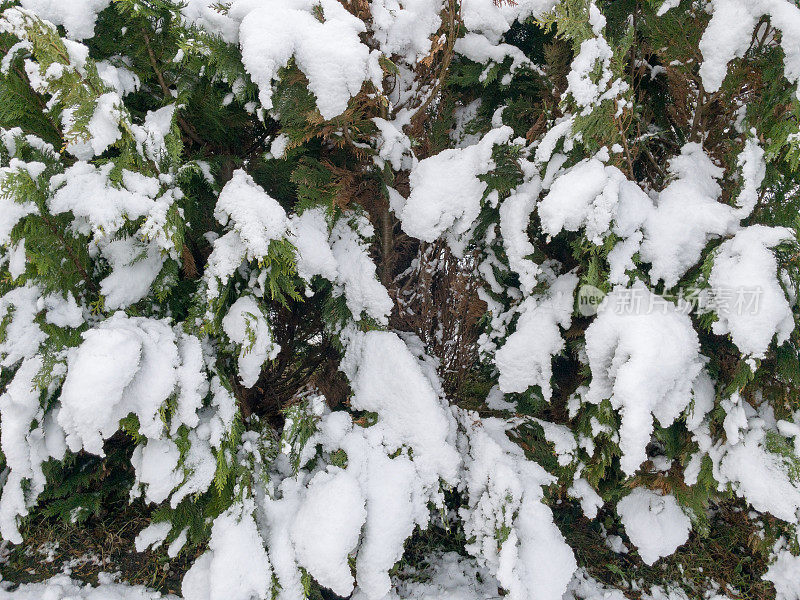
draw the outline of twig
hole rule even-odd
[[[172,99],[173,97],[161,71],[159,69],[155,54],[152,48],[149,37],[146,31],[142,30],[143,37],[148,54],[149,60],[158,80],[160,86],[166,99]],[[202,144],[202,139],[197,135],[186,121],[178,114],[176,119],[183,132],[195,143]]]

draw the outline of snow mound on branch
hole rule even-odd
[[[317,274],[334,284],[334,296],[344,296],[348,308],[356,321],[361,320],[363,313],[384,325],[388,323],[388,316],[392,309],[393,303],[385,287],[375,277],[375,264],[370,257],[367,240],[374,235],[374,228],[364,216],[350,212],[342,215],[330,229],[322,207],[305,210],[301,215],[292,215],[290,222],[291,238],[296,250],[298,275],[308,283]]]
[[[586,330],[586,350],[592,377],[586,400],[596,405],[608,398],[613,408],[621,412],[620,447],[622,451],[621,468],[627,475],[633,475],[646,457],[646,448],[653,430],[653,416],[664,427],[669,426],[691,404],[693,383],[703,368],[698,337],[687,314],[680,312],[674,304],[653,294],[639,282],[631,290],[618,287],[603,300],[596,318]]]
[[[512,3],[497,3],[492,0],[464,0],[461,4],[461,18],[468,31],[480,32],[495,44],[499,42],[502,35],[507,32],[516,21],[522,21],[529,17],[543,14],[552,9],[557,0],[522,0]]]
[[[613,56],[613,51],[604,37],[599,36],[590,38],[581,43],[580,50],[571,64],[571,69],[567,76],[568,87],[565,93],[569,93],[582,110],[581,115],[588,115],[594,107],[606,100],[615,98],[628,89],[628,84],[620,79],[612,80],[611,60]],[[601,73],[599,79],[594,74],[599,64]]]
[[[541,220],[543,231],[551,236],[556,235],[563,230],[572,231],[584,230],[588,238],[596,245],[601,245],[611,231],[621,239],[608,254],[610,270],[609,279],[613,284],[625,285],[630,281],[626,271],[634,268],[633,257],[639,250],[643,235],[641,231],[646,220],[653,210],[653,203],[637,184],[627,179],[618,168],[604,165],[597,157],[583,160],[561,174],[552,184],[548,193],[539,203],[537,210]],[[544,155],[549,155],[551,149],[544,149]],[[544,147],[537,148],[537,157]],[[570,125],[570,121],[564,121],[561,125]]]
[[[536,250],[529,238],[527,231],[531,215],[535,207],[536,201],[541,188],[541,180],[536,176],[516,189],[500,206],[500,231],[510,268],[519,275],[520,283],[520,288],[525,295],[529,295],[536,285],[541,267],[528,257]]]
[[[251,501],[235,504],[215,519],[212,528],[208,551],[198,558],[184,577],[182,584],[182,593],[185,600],[251,600],[255,598],[268,598],[272,587],[269,559],[252,513],[254,508]]]
[[[440,479],[455,482],[460,459],[451,443],[454,425],[450,416],[444,409],[431,383],[404,342],[395,333],[374,331],[362,335],[356,335],[349,343],[341,368],[350,380],[353,393],[351,404],[354,409],[377,412],[386,428],[384,442],[389,448],[399,448],[405,445],[414,449],[414,461],[419,471],[428,474],[430,482]]]
[[[653,282],[663,280],[667,289],[672,288],[689,269],[696,265],[709,241],[735,233],[739,228],[739,223],[751,213],[757,201],[759,188],[764,176],[764,153],[755,139],[749,138],[738,160],[743,184],[735,207],[718,202],[722,190],[717,181],[724,175],[724,170],[714,164],[699,144],[689,143],[683,146],[681,154],[669,160],[669,171],[673,179],[652,201],[636,183],[629,181],[617,167],[604,165],[598,158],[584,159],[558,176],[537,208],[544,232],[552,236],[564,230],[576,232],[583,229],[590,241],[599,246],[611,232],[621,239],[608,254],[610,271],[609,278],[612,283],[626,285],[630,279],[625,272],[634,268],[633,256],[638,252],[641,260],[651,264],[650,277]]]
[[[402,0],[372,0],[370,7],[376,40],[379,42],[381,50],[386,56],[399,55],[409,64],[414,64],[430,52],[432,35],[436,33],[441,24],[440,14],[444,4],[443,0]]]
[[[231,341],[241,347],[238,359],[239,375],[243,386],[250,389],[257,381],[264,363],[275,358],[280,351],[280,345],[273,342],[271,329],[262,310],[252,296],[247,295],[239,297],[222,320],[222,328]]]
[[[164,259],[155,244],[143,244],[134,237],[124,237],[113,241],[103,246],[102,253],[112,267],[112,272],[102,280],[100,290],[105,300],[105,307],[110,310],[125,308],[141,300],[149,294],[152,285],[159,274],[164,263]]]
[[[323,118],[332,119],[345,111],[349,100],[359,92],[364,81],[374,80],[379,90],[382,72],[377,63],[377,55],[371,54],[369,48],[360,42],[359,35],[367,29],[362,21],[350,13],[336,0],[266,0],[256,5],[246,0],[233,2],[228,12],[231,18],[240,23],[238,35],[244,66],[260,89],[259,98],[264,108],[272,109],[273,82],[278,78],[279,70],[287,66],[292,56],[299,69],[307,76],[309,89],[316,97],[318,107]]]
[[[552,395],[550,380],[552,375],[552,358],[564,349],[565,344],[558,327],[565,329],[571,325],[575,289],[578,283],[578,276],[570,273],[559,277],[552,283],[546,294],[528,297],[518,309],[521,315],[515,332],[510,335],[503,346],[495,353],[495,363],[500,374],[499,379],[500,390],[506,393],[523,392],[530,386],[537,385],[541,388],[543,397],[549,401]]]
[[[38,301],[42,291],[36,286],[26,285],[21,287],[10,290],[0,298],[0,322],[5,322],[5,333],[0,342],[0,367],[11,367],[23,359],[32,357],[46,339],[46,335],[35,321]]]
[[[87,234],[92,233],[98,237],[112,236],[129,220],[134,220],[147,215],[156,205],[155,198],[158,193],[160,185],[158,179],[147,177],[137,173],[123,170],[123,187],[119,188],[111,184],[109,177],[114,165],[110,163],[97,167],[87,162],[79,161],[69,168],[62,174],[53,176],[50,180],[50,186],[54,193],[47,203],[49,208],[55,215],[71,211],[75,218],[75,227],[79,232]]]
[[[554,181],[547,195],[541,200],[537,209],[542,222],[544,232],[552,236],[563,230],[576,232],[583,227],[589,240],[598,245],[602,243],[602,239],[609,231],[618,211],[618,205],[628,196],[637,196],[637,200],[649,203],[638,185],[629,181],[621,171],[615,167],[604,165],[598,158],[584,159],[572,167]],[[620,218],[628,218],[623,213]]]
[[[794,329],[794,319],[791,307],[778,280],[777,261],[771,249],[778,245],[795,239],[792,230],[754,225],[739,230],[736,235],[721,245],[715,258],[709,279],[709,284],[716,294],[715,311],[719,319],[712,325],[714,333],[719,335],[730,334],[732,340],[742,354],[756,358],[763,358],[774,337],[778,345],[786,341]]]
[[[338,271],[334,287],[334,296],[344,295],[348,308],[356,320],[360,320],[363,312],[382,325],[388,324],[388,316],[391,312],[393,303],[385,287],[377,280],[375,262],[370,258],[368,239],[374,235],[374,228],[364,215],[353,215],[348,220],[347,216],[337,220],[332,229],[329,238],[331,251],[338,265]]]
[[[237,169],[221,191],[213,214],[221,225],[228,226],[238,233],[247,250],[248,259],[260,259],[268,255],[270,241],[283,237],[287,231],[288,221],[285,211],[276,200],[271,197],[242,169]]]
[[[4,483],[0,500],[0,535],[13,543],[22,543],[22,538],[18,529],[18,517],[27,515],[29,507],[44,489],[46,481],[41,465],[51,457],[61,460],[66,450],[63,433],[54,422],[52,412],[45,416],[39,400],[40,392],[34,380],[43,368],[43,361],[38,355],[24,360],[0,398],[0,417],[3,427],[0,439],[8,473]],[[33,421],[38,424],[31,430]]]
[[[131,463],[135,470],[136,476],[136,483],[131,493],[131,497],[137,497],[141,485],[145,489],[145,502],[160,504],[165,501],[173,490],[182,482],[183,477],[178,468],[180,457],[180,452],[176,444],[171,439],[148,439],[145,444],[141,444],[136,447],[131,458]]]
[[[22,7],[33,12],[39,17],[56,25],[63,25],[68,37],[78,41],[93,37],[96,18],[99,13],[111,4],[111,0],[21,0]]]
[[[245,260],[259,261],[267,256],[272,241],[284,239],[288,232],[289,220],[284,210],[276,200],[271,197],[242,169],[237,169],[220,193],[214,213],[216,219],[230,230],[213,241],[213,250],[208,259],[204,274],[207,287],[207,295],[211,300],[219,297],[221,285],[226,284]]]
[[[627,534],[633,544],[637,546],[640,556],[646,564],[651,565],[660,558],[671,555],[677,548],[688,540],[691,524],[689,517],[684,514],[674,496],[661,494],[646,488],[638,487],[618,502],[617,511]]]
[[[608,588],[598,581],[593,578],[584,567],[580,567],[576,571],[566,593],[565,594],[563,600],[626,600],[626,597],[622,591],[612,588]]]
[[[404,578],[395,580],[392,590],[383,600],[399,600],[403,599],[424,600],[485,600],[499,596],[499,584],[487,569],[479,567],[474,559],[465,558],[454,552],[447,552],[426,557],[427,567],[423,570],[404,573]],[[368,600],[368,596],[359,591],[352,596],[352,600]]]
[[[108,92],[101,95],[97,100],[94,111],[86,127],[85,134],[69,140],[66,144],[66,150],[80,160],[90,160],[94,157],[100,155],[123,137],[119,126],[125,115],[122,99],[117,92]],[[77,124],[74,111],[71,107],[64,110],[61,115],[62,123],[66,131],[71,131]]]
[[[480,212],[482,199],[488,185],[477,177],[489,172],[494,166],[492,159],[492,150],[495,145],[508,142],[514,131],[508,125],[490,131],[476,144],[458,149],[449,149],[419,162],[410,173],[411,192],[400,215],[403,230],[410,235],[430,243],[449,230],[453,236],[461,235],[469,230]]]
[[[728,63],[735,58],[742,58],[750,46],[754,29],[760,18],[765,15],[769,15],[771,25],[782,31],[781,46],[784,52],[784,72],[788,81],[797,84],[800,79],[800,46],[795,42],[800,36],[800,8],[785,0],[711,0],[712,17],[699,43],[703,58],[699,72],[706,91],[712,93],[719,90],[726,76]],[[800,88],[796,92],[800,99]]]
[[[165,139],[172,127],[175,114],[176,104],[171,104],[154,111],[148,111],[142,125],[132,124],[131,129],[136,140],[137,150],[143,155],[158,163],[167,153]]]
[[[33,201],[19,202],[12,196],[5,194],[0,194],[0,246],[5,246],[11,243],[11,232],[21,219],[30,214],[34,214],[38,212],[36,205]],[[0,167],[0,184],[9,176],[27,172],[31,177],[35,177],[44,170],[44,164],[40,162],[27,163],[13,157],[7,167]],[[4,142],[11,155],[15,152],[13,136],[4,136]],[[4,132],[5,135],[12,132]]]
[[[791,523],[800,523],[800,485],[792,474],[792,469],[796,468],[791,457],[785,457],[767,450],[768,435],[779,435],[770,428],[763,417],[750,414],[744,421],[745,432],[735,444],[728,443],[709,450],[714,464],[714,476],[722,489],[728,483],[737,494],[753,506],[756,510],[769,513],[778,518]],[[752,408],[745,403],[745,410],[752,412]]]
[[[777,557],[764,575],[762,579],[770,581],[775,585],[776,593],[776,600],[797,600],[800,596],[800,579],[797,575],[800,571],[800,556],[793,556],[788,549],[782,549],[777,553]]]
[[[523,450],[507,437],[508,422],[495,418],[481,419],[476,413],[457,411],[460,427],[459,448],[465,461],[463,480],[460,487],[466,495],[467,505],[459,510],[467,539],[471,540],[465,549],[495,576],[511,600],[526,600],[533,598],[544,600],[561,600],[577,565],[573,554],[555,523],[550,509],[543,501],[543,486],[554,483],[555,479],[536,463],[527,459]]]
[[[675,179],[660,193],[655,207],[646,220],[640,254],[642,259],[652,265],[650,276],[654,283],[663,280],[667,289],[673,287],[686,271],[697,263],[705,246],[710,240],[733,232],[738,226],[741,216],[737,210],[717,201],[722,191],[716,180],[724,175],[723,169],[715,165],[698,144],[690,143],[683,146],[680,155],[672,158],[669,163],[669,172]]]
[[[119,311],[82,334],[83,340],[80,346],[69,349],[67,357],[67,374],[63,384],[58,422],[67,434],[67,443],[72,451],[84,450],[103,456],[103,442],[119,428],[119,421],[132,412],[137,416],[142,435],[152,439],[159,439],[165,431],[159,408],[173,392],[178,391],[179,414],[192,423],[191,412],[185,405],[199,407],[197,396],[205,392],[203,365],[191,351],[193,337],[173,330],[166,321],[139,317],[129,317]]]
[[[217,10],[217,0],[183,0],[182,4],[181,13],[187,24],[193,25],[211,34],[220,36],[226,43],[237,44],[239,39],[239,23],[226,14]]]
[[[296,249],[298,275],[308,283],[314,276],[319,275],[331,281],[336,279],[338,272],[338,263],[331,249],[329,239],[329,228],[324,208],[316,207],[304,211],[299,215],[290,216],[291,230],[293,235],[292,240]]]
[[[348,560],[349,554],[356,548],[367,514],[365,506],[366,501],[357,479],[348,471],[335,467],[329,467],[328,471],[317,474],[309,483],[306,492],[306,498],[295,516],[292,532],[298,564],[308,570],[321,585],[330,589],[339,596],[346,596],[353,591],[354,581]],[[336,514],[338,518],[330,518],[330,514]]]
[[[322,465],[311,473],[302,469],[287,477],[285,470],[271,473],[275,492],[268,490],[260,504],[267,527],[267,544],[283,599],[302,597],[301,566],[322,584],[347,597],[356,585],[361,598],[382,600],[393,586],[388,572],[403,555],[405,541],[417,527],[427,527],[430,517],[430,505],[442,507],[441,481],[456,485],[460,472],[460,458],[455,446],[456,423],[440,398],[424,356],[418,356],[420,343],[412,338],[406,343],[394,333],[375,331],[365,333],[352,331],[346,334],[346,353],[342,368],[349,377],[354,393],[351,402],[354,408],[375,413],[377,421],[368,428],[355,423],[347,412],[330,412],[321,396],[310,399],[308,410],[315,421],[315,432],[299,451],[299,465],[307,464],[319,447],[327,456],[344,453],[345,466]],[[291,458],[292,446],[283,443],[277,463]],[[348,557],[355,549],[355,582],[352,576]],[[291,430],[294,417],[290,415],[286,427]]]

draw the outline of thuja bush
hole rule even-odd
[[[169,556],[202,550],[182,581],[185,599],[302,599],[324,590],[357,599],[459,597],[557,600],[596,593],[560,512],[583,513],[572,527],[616,528],[607,545],[653,565],[693,538],[701,548],[724,504],[741,513],[779,599],[800,598],[800,411],[798,210],[800,206],[800,10],[789,0],[183,0],[5,0],[0,18],[0,419],[3,473],[0,533],[10,543],[22,543],[21,526],[42,511],[78,523],[98,512],[112,488],[154,507],[152,523],[137,536],[136,550],[164,544]]]

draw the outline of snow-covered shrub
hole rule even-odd
[[[614,525],[647,566],[673,553],[691,538],[703,539],[722,501],[744,510],[779,598],[797,598],[800,509],[800,336],[798,332],[800,168],[800,9],[788,0],[516,0],[156,0],[5,0],[0,17],[0,431],[3,465],[0,537],[21,543],[24,523],[63,482],[62,462],[133,467],[124,493],[154,508],[152,524],[137,537],[137,551],[163,544],[169,556],[203,546],[182,582],[185,600],[304,599],[322,589],[361,600],[459,597],[460,590],[517,600],[583,597],[590,578],[557,515],[577,510],[599,530]],[[96,511],[76,499],[55,511],[76,522]],[[433,529],[448,541],[420,556],[418,538]],[[621,537],[608,535],[608,547],[629,550]]]

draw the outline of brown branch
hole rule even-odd
[[[454,47],[456,39],[456,20],[455,16],[456,8],[455,0],[449,0],[448,21],[448,28],[447,43],[445,48],[439,75],[433,88],[426,99],[417,109],[412,119],[412,122],[422,117],[424,112],[442,88],[454,53]]]
[[[628,177],[631,181],[635,180],[633,165],[633,162],[631,157],[630,150],[627,140],[626,133],[624,129],[620,118],[615,115],[614,120],[619,130],[625,155],[628,168]]]
[[[172,99],[173,97],[169,88],[161,71],[158,67],[158,63],[148,35],[146,31],[142,30],[143,37],[148,54],[150,63],[155,73],[160,86],[166,99]],[[177,113],[176,119],[182,131],[195,143],[202,144],[202,140],[185,120]]]

